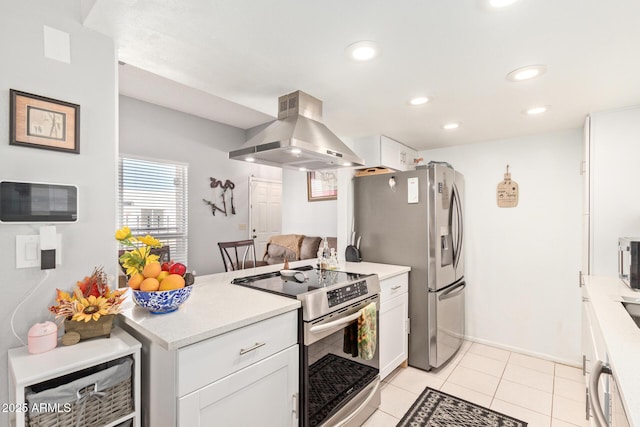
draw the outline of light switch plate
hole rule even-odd
[[[36,235],[16,235],[16,268],[40,268],[40,234]],[[60,265],[62,262],[61,239],[61,234],[56,234],[56,265]]]

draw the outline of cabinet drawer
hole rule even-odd
[[[408,272],[386,279],[385,279],[380,282],[381,288],[381,303],[382,303],[400,294],[408,292]]]
[[[182,396],[267,357],[297,343],[297,311],[292,311],[221,335],[186,347],[178,350],[177,364],[178,376],[178,396]]]

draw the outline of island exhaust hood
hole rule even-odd
[[[297,91],[278,98],[278,118],[264,129],[244,143],[240,149],[229,152],[229,159],[253,162],[274,166],[308,171],[343,167],[364,166],[364,162],[322,123],[322,101],[303,92]]]

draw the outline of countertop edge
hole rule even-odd
[[[201,333],[170,341],[158,335],[134,320],[124,315],[119,315],[119,319],[129,326],[159,345],[166,350],[171,351],[211,338],[215,337],[234,330],[292,311],[298,310],[301,306],[300,301],[291,299],[291,303],[268,311],[262,312],[252,316],[248,316],[238,320],[226,323],[222,325]]]

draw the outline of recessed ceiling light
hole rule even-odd
[[[297,148],[292,148],[290,151],[291,153],[296,155],[301,153],[301,149]]]
[[[428,97],[424,96],[420,96],[410,99],[409,104],[413,106],[418,106],[423,105],[429,102],[430,99]]]
[[[549,107],[547,106],[537,106],[528,109],[524,111],[525,114],[530,115],[536,115],[541,114],[547,111]]]
[[[305,167],[301,167],[302,168],[298,168],[300,169],[298,170],[303,172],[307,170]]]
[[[506,78],[511,81],[516,82],[532,79],[538,77],[542,75],[546,72],[546,66],[541,64],[539,65],[532,65],[519,68],[514,70],[507,74]]]
[[[246,156],[245,161],[249,162],[253,162],[256,160],[252,157],[247,157]]]
[[[346,50],[349,56],[353,59],[360,62],[372,60],[379,55],[379,49],[376,43],[372,41],[359,41],[348,46]]]
[[[345,162],[344,161],[343,166],[352,166],[352,163],[350,162]]]
[[[460,127],[460,123],[458,122],[450,122],[443,125],[442,124],[442,129],[447,130],[452,130],[456,129]]]
[[[519,0],[489,0],[489,5],[494,8],[500,8],[508,6],[518,1]]]

